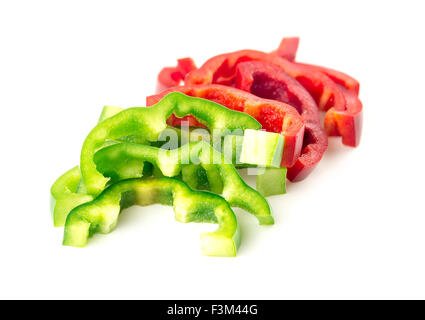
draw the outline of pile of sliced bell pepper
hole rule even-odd
[[[305,127],[301,154],[293,153],[298,158],[288,162],[282,162],[282,166],[288,167],[288,180],[293,181],[300,181],[307,177],[320,161],[327,148],[327,136],[341,136],[343,144],[353,147],[357,146],[360,141],[362,125],[362,103],[358,97],[359,91],[359,82],[353,78],[341,72],[327,68],[308,64],[295,62],[299,42],[299,38],[283,38],[277,50],[268,53],[252,50],[244,50],[218,55],[208,59],[199,69],[194,69],[186,74],[183,86],[174,86],[158,94],[162,96],[165,92],[180,91],[190,95],[199,96],[198,92],[202,92],[204,88],[210,92],[202,97],[213,100],[223,95],[219,92],[213,95],[210,84],[218,84],[239,89],[253,94],[259,97],[282,102],[295,108],[302,117]],[[257,111],[249,110],[241,110],[252,115],[263,125],[263,129],[272,132],[279,132],[285,135],[282,125],[283,120],[282,113],[275,108],[259,106]],[[220,103],[229,108],[233,108],[238,102],[221,99]],[[320,124],[319,110],[326,111],[324,126]],[[173,116],[169,120],[170,125],[178,125],[180,120]],[[157,99],[149,96],[147,100],[148,105]],[[198,125],[193,119],[189,119],[191,125]],[[288,122],[292,121],[290,115],[284,117]]]
[[[82,146],[79,165],[62,175],[52,186],[51,193],[54,200],[53,217],[55,227],[65,226],[63,245],[78,247],[85,246],[90,236],[96,233],[109,233],[115,228],[120,212],[132,205],[145,206],[156,203],[173,206],[176,221],[218,223],[218,230],[201,235],[202,253],[211,256],[235,256],[240,243],[240,229],[232,207],[239,207],[255,216],[261,226],[275,223],[265,196],[286,193],[286,177],[291,181],[301,181],[317,166],[327,148],[327,136],[341,136],[343,144],[356,147],[361,139],[362,105],[358,98],[359,83],[348,75],[331,69],[295,62],[299,38],[284,38],[277,50],[269,53],[252,50],[243,50],[212,57],[198,69],[191,58],[179,59],[176,67],[165,67],[158,75],[157,94],[147,97],[147,106],[124,109],[117,107],[104,107],[98,123],[89,133]],[[239,174],[238,168],[257,167],[257,191],[247,185]],[[320,110],[326,111],[323,128],[320,122]]]

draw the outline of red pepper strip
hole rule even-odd
[[[346,101],[345,109],[333,107],[327,111],[324,124],[326,132],[329,136],[341,136],[343,144],[348,146],[355,147],[359,144],[362,130],[362,121],[363,117],[362,112],[362,103],[358,97],[359,89],[359,82],[355,79],[341,72],[323,67],[304,64],[298,64],[305,67],[322,72],[330,77],[338,86],[343,93]]]
[[[356,95],[341,87],[347,100],[346,110],[338,110],[335,108],[331,108],[326,114],[324,124],[326,132],[329,136],[341,136],[343,144],[348,146],[355,147],[360,143],[363,119],[362,104],[360,100]]]
[[[342,136],[342,141],[344,145],[355,147],[359,144],[361,135],[363,114],[362,113],[362,103],[358,97],[360,85],[358,81],[345,73],[331,69],[319,66],[297,63],[299,64],[324,73],[328,76],[339,86],[343,93],[346,101],[346,110],[340,110],[336,108],[331,108],[326,114],[324,123],[326,131],[329,136]]]
[[[360,84],[357,80],[346,74],[336,70],[314,65],[299,63],[295,64],[317,71],[321,72],[326,75],[335,82],[343,93],[346,101],[346,105],[344,109],[336,107],[330,109],[325,116],[325,124],[324,122],[326,133],[330,136],[342,136],[342,140],[343,144],[354,147],[358,145],[360,141],[362,126],[362,104],[358,97]],[[276,54],[282,57],[284,53],[293,50],[292,38],[284,38],[281,42]]]
[[[213,57],[197,70],[193,70],[185,76],[185,84],[191,85],[196,84],[206,84],[213,83],[229,85],[234,85],[236,69],[237,64],[248,61],[263,61],[268,62],[277,66],[297,80],[310,94],[314,98],[320,109],[326,111],[332,108],[327,116],[327,121],[325,121],[325,129],[328,135],[341,135],[343,143],[349,146],[357,146],[360,140],[362,122],[361,103],[350,96],[345,95],[343,91],[335,82],[322,72],[301,64],[293,63],[274,54],[267,54],[263,52],[251,50],[242,50]],[[345,96],[350,100],[350,105],[347,105]]]
[[[187,73],[197,68],[192,58],[183,58],[177,60],[177,67],[166,67],[162,69],[158,75],[158,79],[157,88],[156,92],[161,92],[167,88],[179,85],[181,81],[183,81]]]
[[[324,67],[320,66],[302,63],[297,63],[298,65],[302,65],[321,72],[325,74],[330,78],[337,84],[344,87],[347,90],[357,96],[358,96],[359,92],[359,89],[360,85],[358,81],[352,77],[342,72]]]
[[[301,155],[293,166],[288,169],[287,176],[290,181],[300,181],[307,177],[321,159],[328,146],[328,141],[326,133],[320,124],[320,116],[318,108],[315,102],[308,92],[293,78],[274,65],[265,62],[257,61],[251,62],[244,62],[237,65],[236,72],[236,87],[245,91],[250,92],[262,98],[272,99],[287,103],[295,107],[303,118],[305,125],[303,148]]]
[[[327,110],[334,107],[340,110],[344,110],[346,104],[344,96],[335,83],[327,76],[323,73],[307,67],[293,63],[274,54],[270,54],[253,50],[243,50],[220,55],[211,58],[198,69],[192,71],[185,76],[185,84],[189,85],[214,83],[228,85],[234,85],[237,64],[242,62],[251,61],[261,61],[268,62],[277,66],[300,82],[303,87],[312,95],[321,110]]]
[[[297,51],[299,44],[299,37],[286,37],[288,38],[283,38],[276,52],[277,55],[290,61],[294,61],[296,56]]]
[[[342,86],[348,90],[356,95],[360,94],[359,93],[359,89],[360,85],[358,81],[350,76],[342,72],[328,68],[320,66],[302,63],[297,62],[298,65],[302,65],[321,72],[325,74],[330,78],[337,84]],[[287,38],[283,38],[278,48],[274,53],[281,57],[290,60],[294,62],[299,43],[299,38],[289,37]]]
[[[217,85],[209,84],[211,85],[191,86],[183,86],[170,88],[159,94],[147,97],[146,104],[150,106],[156,103],[167,94],[171,92],[178,91],[190,96],[204,98],[218,103],[228,108],[246,113],[258,120],[266,131],[279,133],[285,136],[285,142],[281,165],[284,167],[292,167],[301,153],[302,144],[304,133],[304,123],[301,117],[295,108],[285,103],[261,98],[241,90],[227,86]]]
[[[177,60],[177,67],[166,67],[162,69],[158,76],[158,81],[157,85],[156,92],[159,93],[170,87],[178,86],[182,80],[183,81],[186,74],[193,70],[197,69],[197,68],[192,58],[183,58]],[[170,117],[169,122],[173,123],[179,121],[183,121],[188,122],[190,126],[195,126],[199,124],[194,117],[190,116],[186,116],[182,118],[178,118],[174,114]]]

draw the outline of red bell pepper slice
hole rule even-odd
[[[324,123],[326,132],[329,136],[341,136],[344,145],[355,147],[359,144],[361,135],[363,114],[362,113],[362,103],[358,97],[360,85],[358,81],[352,77],[342,72],[324,67],[296,62],[296,64],[312,70],[320,72],[328,76],[339,88],[342,92],[346,101],[345,107],[337,106],[332,107],[326,114]],[[293,52],[293,44],[291,44],[292,38],[284,38],[281,42],[279,47],[274,54],[284,57],[285,52]]]
[[[156,92],[161,92],[167,88],[179,85],[181,81],[183,81],[187,73],[197,68],[192,58],[187,58],[177,59],[177,67],[166,67],[162,69],[158,75],[158,79]]]
[[[207,84],[214,83],[228,85],[234,85],[237,64],[248,61],[264,61],[275,65],[300,82],[314,98],[320,109],[325,110],[335,107],[339,110],[345,109],[345,99],[343,94],[332,80],[323,73],[304,66],[293,63],[274,54],[270,54],[259,51],[251,50],[243,50],[220,55],[211,58],[198,69],[192,71],[185,76],[185,84],[191,85],[198,84]]]
[[[320,110],[329,110],[325,122],[325,129],[328,135],[342,135],[342,142],[346,145],[356,147],[359,143],[361,134],[362,122],[362,107],[361,102],[356,100],[352,95],[348,96],[345,90],[341,90],[341,86],[337,84],[323,72],[309,66],[291,62],[274,54],[268,54],[263,52],[251,50],[244,50],[220,55],[211,58],[198,69],[192,71],[185,76],[185,83],[190,85],[197,84],[206,84],[213,83],[229,85],[233,86],[235,81],[236,65],[242,62],[251,61],[261,61],[268,62],[275,65],[296,79],[310,94],[315,100],[318,105]],[[346,99],[350,102],[348,105]]]
[[[302,63],[297,62],[298,65],[302,65],[316,70],[321,72],[325,74],[330,78],[337,84],[342,86],[351,92],[357,95],[359,94],[359,89],[360,85],[358,81],[352,77],[342,72],[332,69],[320,66],[310,64]],[[299,37],[287,37],[283,38],[278,48],[274,53],[283,58],[293,61],[295,60],[295,58],[299,44]]]
[[[189,85],[170,88],[159,94],[147,97],[146,102],[148,107],[155,104],[163,97],[170,92],[178,91],[190,96],[204,98],[218,103],[228,108],[246,113],[252,116],[260,122],[266,131],[281,133],[285,138],[285,142],[281,165],[285,167],[290,167],[294,165],[301,152],[304,133],[304,123],[302,118],[299,114],[296,109],[288,104],[273,100],[264,99],[244,91],[227,86],[210,84],[211,85]],[[180,124],[180,118],[175,122],[168,123],[171,125]],[[175,121],[175,118],[171,118],[170,121]]]
[[[301,154],[294,165],[288,169],[287,176],[290,181],[299,181],[307,177],[321,159],[328,146],[328,141],[326,133],[320,124],[320,117],[318,108],[315,102],[308,92],[293,78],[277,67],[269,63],[257,61],[239,63],[236,68],[236,81],[235,86],[240,89],[250,92],[262,98],[272,99],[287,103],[295,107],[302,117],[305,123],[305,127],[303,147]]]

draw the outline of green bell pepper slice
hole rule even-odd
[[[138,107],[126,109],[113,116],[101,122],[90,132],[85,141],[82,148],[80,160],[80,166],[83,180],[89,194],[96,196],[102,192],[110,179],[105,177],[96,169],[96,165],[93,159],[96,151],[103,146],[107,139],[116,139],[131,135],[143,136],[147,141],[156,141],[161,132],[166,128],[166,120],[173,112],[177,117],[182,117],[188,115],[192,115],[205,125],[212,131],[219,129],[219,130],[254,129],[258,130],[262,127],[259,122],[250,116],[244,113],[231,110],[214,102],[199,98],[190,97],[178,92],[174,92],[169,94],[156,104],[150,108]]]
[[[89,237],[95,233],[109,233],[115,228],[119,214],[122,210],[134,205],[146,206],[156,203],[173,206],[176,220],[180,222],[200,222],[219,223],[217,231],[201,234],[201,248],[204,255],[211,256],[234,257],[240,244],[240,232],[238,223],[235,215],[227,202],[221,197],[212,193],[192,190],[183,182],[175,178],[162,177],[164,178],[140,178],[121,181],[108,187],[95,200],[81,205],[73,209],[68,216],[65,225],[63,245],[78,247],[84,247],[87,243]]]
[[[55,181],[51,188],[51,194],[54,200],[53,219],[55,227],[63,226],[69,212],[74,208],[86,202],[92,201],[93,197],[82,192],[80,184],[81,179],[81,175],[78,165],[65,173]]]
[[[177,149],[167,150],[146,145],[126,143],[115,144],[101,149],[94,156],[94,161],[96,165],[96,169],[104,175],[112,178],[112,182],[118,181],[129,177],[121,174],[120,165],[126,161],[135,162],[148,162],[153,164],[154,168],[158,168],[164,176],[174,177],[180,174],[185,167],[193,168],[193,165],[199,164],[204,170],[211,192],[222,194],[232,207],[239,207],[253,214],[258,220],[261,225],[272,225],[274,222],[269,205],[264,197],[257,191],[247,185],[239,175],[231,161],[205,141],[198,141],[189,143]],[[190,184],[194,187],[194,183]]]
[[[54,225],[56,227],[63,227],[67,216],[72,209],[86,202],[93,200],[93,197],[87,194],[87,191],[81,178],[81,173],[79,167],[77,166],[66,172],[55,181],[51,188],[52,206],[52,213]],[[139,161],[126,161],[126,163],[122,163],[118,165],[117,169],[123,177],[135,178],[144,176],[148,170],[144,167],[144,163]],[[99,123],[123,110],[121,107],[108,106],[104,106],[98,121]],[[143,142],[143,137],[127,136],[122,138],[122,141],[129,142]],[[104,146],[110,145],[119,142],[117,141],[106,141]]]

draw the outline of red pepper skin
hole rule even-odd
[[[272,99],[287,103],[295,107],[302,117],[305,123],[305,127],[303,149],[300,156],[292,167],[288,168],[287,176],[290,181],[300,181],[307,177],[308,175],[320,161],[328,145],[328,141],[326,133],[320,124],[320,116],[318,108],[315,102],[308,92],[293,78],[274,65],[259,61],[238,63],[236,70],[236,81],[235,86],[240,89],[250,92],[262,98]]]
[[[283,38],[276,52],[277,55],[290,61],[294,61],[295,59],[299,44],[299,37],[285,37],[287,38]]]
[[[281,133],[285,138],[285,144],[282,159],[281,166],[286,167],[290,167],[294,165],[300,155],[302,147],[304,132],[304,123],[302,118],[298,113],[296,109],[288,104],[273,100],[265,99],[256,96],[247,92],[227,86],[210,84],[208,85],[187,85],[170,88],[159,94],[147,97],[146,102],[148,107],[155,104],[163,97],[170,92],[178,91],[190,96],[204,98],[218,103],[228,108],[246,113],[258,120],[266,131]],[[176,122],[174,117],[169,124],[174,125],[182,123],[178,118]]]
[[[177,59],[177,67],[166,67],[162,69],[158,75],[156,92],[161,92],[167,88],[179,85],[181,81],[183,81],[187,73],[197,68],[192,58],[187,58]]]

